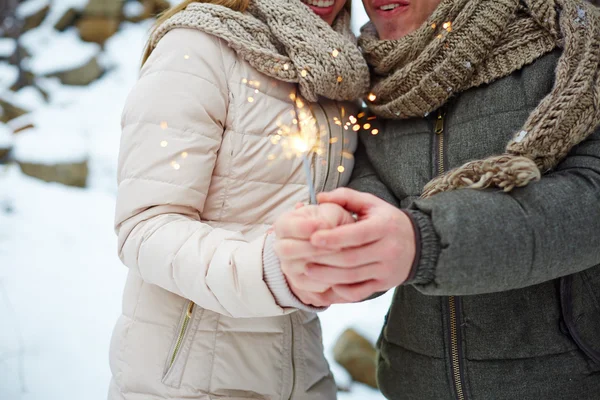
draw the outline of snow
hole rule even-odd
[[[27,110],[32,110],[37,109],[43,106],[46,103],[42,94],[37,88],[30,86],[26,86],[15,93],[12,97],[15,105]]]
[[[144,12],[144,5],[138,1],[130,1],[125,3],[123,9],[123,13],[126,18],[133,18],[140,17]]]
[[[17,67],[13,65],[9,65],[8,63],[4,62],[0,62],[0,95],[2,95],[4,90],[9,88],[17,81],[18,77],[18,71]]]
[[[17,18],[21,19],[26,18],[35,14],[41,10],[45,7],[49,5],[49,0],[30,0],[23,2],[17,7],[16,14]]]
[[[16,49],[16,42],[14,39],[6,38],[0,38],[0,57],[5,58],[7,58],[13,55]]]
[[[75,69],[84,65],[99,53],[100,48],[99,44],[83,42],[79,37],[78,32],[74,27],[63,32],[57,32],[53,30],[41,28],[27,32],[22,38],[22,44],[33,56],[25,65],[32,72],[36,75],[48,75],[63,71]]]
[[[15,160],[32,164],[54,165],[63,163],[79,163],[87,160],[88,154],[86,143],[81,136],[74,134],[66,134],[63,132],[56,132],[42,131],[36,128],[32,128],[18,134],[15,140],[13,152],[13,156]]]
[[[0,335],[0,400],[105,400],[109,381],[108,348],[112,329],[121,309],[122,291],[127,270],[117,258],[113,223],[116,189],[116,171],[120,132],[120,115],[127,95],[138,76],[142,50],[152,21],[135,24],[124,23],[117,34],[107,41],[98,59],[107,71],[100,79],[85,87],[64,86],[55,78],[38,78],[35,83],[50,96],[45,104],[36,88],[26,88],[11,95],[2,92],[3,84],[16,78],[15,69],[0,62],[0,94],[33,111],[0,127],[0,142],[12,130],[30,124],[35,126],[14,136],[16,159],[48,163],[75,161],[87,157],[90,169],[89,188],[81,189],[46,183],[23,175],[17,167],[0,165],[0,314],[3,319]],[[355,305],[335,306],[322,314],[323,338],[330,365],[339,384],[351,391],[339,393],[339,400],[383,400],[382,395],[366,386],[352,383],[347,373],[335,363],[331,352],[336,339],[347,327],[353,327],[375,343],[391,298],[389,294],[372,301]],[[86,58],[99,51],[98,46],[82,42],[73,29],[60,34],[51,28],[68,8],[83,8],[88,0],[53,0],[50,13],[42,25],[24,35],[23,44],[33,56],[33,68],[46,74],[79,65]]]
[[[12,131],[9,127],[4,124],[0,123],[0,149],[6,149],[12,147],[13,142],[13,138]]]
[[[56,184],[49,184],[21,175],[17,168],[10,168],[0,179],[0,312],[3,318],[0,340],[0,398],[8,400],[105,400],[110,376],[107,359],[107,351],[113,325],[120,313],[121,296],[126,271],[116,256],[112,219],[114,211],[114,197],[106,193],[70,188]]]

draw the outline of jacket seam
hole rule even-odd
[[[298,186],[303,187],[307,185],[304,183],[296,183],[286,182],[282,183],[270,182],[258,180],[254,180],[237,178],[223,175],[213,175],[213,178],[218,177],[224,179],[239,181],[246,183],[258,183],[271,185],[286,186]]]
[[[212,350],[213,348],[210,367],[210,372],[208,380],[208,388],[207,392],[210,393],[212,389],[212,376],[213,378],[215,360],[216,356],[217,336],[219,332],[219,326],[221,315],[217,314],[216,326],[215,326],[213,339]]]
[[[222,88],[218,86],[213,82],[202,76],[190,72],[168,69],[160,69],[155,71],[149,72],[140,77],[139,81],[141,81],[145,78],[151,76],[162,73],[172,73],[181,74],[185,75],[192,76],[210,84],[212,86],[218,90],[223,94]]]
[[[169,125],[167,129],[176,131],[184,133],[191,132],[196,135],[209,139],[216,142],[221,142],[221,140],[208,136],[199,131],[193,129],[187,128],[186,129],[182,128],[173,127]],[[127,126],[133,125],[148,124],[146,125],[161,126],[158,123],[150,121],[144,120],[133,122],[127,122],[122,125],[122,128],[129,127]]]
[[[385,344],[401,348],[401,349],[406,351],[420,356],[429,358],[437,360],[446,360],[446,356],[433,356],[429,354],[424,354],[420,352],[408,348],[403,345],[390,341],[384,336],[383,339],[385,343]]]
[[[120,182],[119,186],[124,182],[132,180],[138,180],[142,181],[160,183],[180,188],[184,187],[185,189],[190,190],[196,193],[200,194],[205,197],[207,196],[207,193],[204,193],[196,189],[186,186],[180,185],[173,183],[157,179],[152,179],[140,177],[132,176],[130,177],[122,178],[121,182]],[[197,208],[193,207],[194,208],[197,210]],[[152,207],[147,207],[150,208]]]
[[[493,362],[498,361],[496,362],[511,361],[517,361],[534,360],[542,358],[558,356],[566,355],[576,353],[574,354],[578,354],[582,351],[578,348],[574,348],[576,349],[568,350],[563,352],[555,353],[544,354],[535,356],[524,357],[508,358],[497,358],[475,359],[469,358],[465,356],[464,359],[470,362]]]

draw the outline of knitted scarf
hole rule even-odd
[[[350,14],[344,9],[336,19],[332,28],[299,0],[252,0],[248,10],[244,13],[234,11],[226,7],[207,3],[193,3],[158,27],[151,39],[150,45],[152,49],[169,30],[176,28],[188,28],[197,29],[225,40],[236,53],[258,71],[278,80],[298,83],[301,95],[309,101],[317,101],[319,95],[335,100],[355,100],[365,95],[369,85],[369,69],[356,44],[355,38],[350,29]]]
[[[558,62],[553,89],[540,103],[508,144],[504,154],[470,162],[432,180],[424,189],[423,198],[437,193],[460,188],[480,188],[497,187],[507,191],[526,185],[557,165],[572,148],[591,134],[600,122],[600,10],[581,0],[442,0],[435,12],[418,30],[398,40],[379,40],[372,24],[364,27],[359,42],[372,69],[373,93],[369,106],[376,115],[387,118],[400,119],[424,116],[442,106],[452,96],[474,87],[489,83],[511,74],[556,48],[562,48],[562,54]]]

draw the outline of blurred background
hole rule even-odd
[[[126,270],[117,257],[113,220],[116,191],[116,170],[120,131],[120,113],[127,95],[137,78],[142,50],[155,16],[178,1],[162,0],[0,0],[0,400],[105,400],[109,380],[108,347],[113,326],[119,314]],[[326,353],[340,389],[339,400],[383,400],[374,385],[374,351],[371,345],[377,340],[390,300],[389,293],[375,300],[355,305],[332,307],[321,315]],[[353,0],[353,27],[356,31],[367,20],[359,0]],[[341,364],[360,371],[351,375]]]
[[[117,257],[113,220],[116,191],[116,170],[120,131],[120,113],[127,95],[137,78],[142,50],[155,16],[177,1],[162,0],[0,0],[0,400],[105,400],[109,381],[108,348],[113,325],[120,314],[122,290],[127,270]],[[389,295],[368,303],[333,307],[321,316],[327,355],[341,390],[339,399],[354,400],[382,399],[381,395],[367,385],[353,382],[349,374],[335,359],[346,365],[367,365],[356,378],[374,386],[374,351],[370,346],[377,338],[390,300]],[[355,0],[353,25],[355,30],[367,20],[360,2]],[[335,344],[344,331],[343,338],[334,352]]]

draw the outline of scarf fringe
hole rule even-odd
[[[426,198],[430,197],[438,193],[460,189],[485,189],[491,187],[496,187],[501,189],[505,192],[509,192],[516,187],[522,187],[541,178],[541,173],[537,165],[530,158],[506,154],[506,155],[497,156],[482,160],[473,161],[466,164],[434,179],[427,184],[421,197]]]

